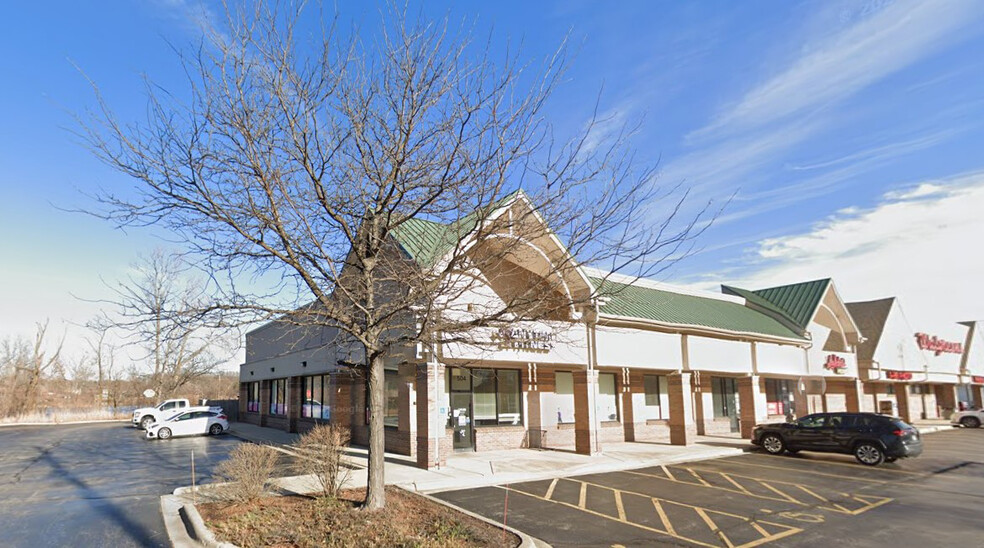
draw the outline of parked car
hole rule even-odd
[[[819,413],[806,416],[793,422],[757,425],[754,429],[752,443],[761,447],[770,454],[780,454],[786,451],[795,453],[801,450],[853,454],[860,463],[872,466],[906,457],[916,457],[921,454],[923,448],[920,434],[917,429],[896,417],[871,413]]]
[[[152,424],[147,429],[146,438],[168,439],[175,436],[198,435],[218,435],[228,430],[229,426],[227,417],[221,410],[217,411],[210,407],[203,406],[189,408],[180,412],[161,422]]]
[[[951,416],[951,423],[956,426],[962,426],[970,428],[976,428],[981,427],[984,422],[984,409],[969,409],[971,410],[958,411]]]
[[[159,422],[166,416],[172,416],[175,412],[189,408],[191,403],[186,399],[169,399],[153,407],[139,408],[133,411],[132,418],[132,424],[146,430],[149,426],[155,422]]]

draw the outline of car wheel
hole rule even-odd
[[[223,428],[221,424],[213,424],[209,429],[209,434],[214,435],[218,435],[222,433],[223,432]]]
[[[165,427],[158,430],[158,438],[161,439],[169,439],[172,435],[172,433],[170,429]]]
[[[981,426],[981,421],[976,417],[971,416],[967,416],[960,419],[960,424],[966,427],[971,428],[977,428]]]
[[[140,422],[140,427],[145,430],[149,428],[149,426],[155,422],[154,418],[153,417],[148,415],[148,416],[143,417]]]
[[[854,452],[856,459],[861,463],[870,466],[875,466],[884,462],[885,458],[884,452],[878,447],[871,443],[865,442],[857,445]]]
[[[765,436],[762,440],[762,446],[769,454],[780,454],[785,450],[785,446],[784,442],[780,436],[772,434]]]

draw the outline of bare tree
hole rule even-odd
[[[517,54],[499,56],[448,24],[409,17],[397,8],[385,11],[374,39],[367,43],[325,26],[316,44],[297,39],[308,35],[304,7],[259,4],[251,11],[231,13],[203,47],[182,57],[190,80],[183,100],[150,85],[149,118],[139,125],[120,121],[96,89],[98,109],[82,121],[83,135],[99,158],[136,181],[137,192],[104,190],[94,193],[100,205],[95,213],[121,226],[156,225],[168,228],[185,241],[212,278],[214,299],[207,310],[223,312],[222,321],[268,319],[336,328],[358,349],[352,362],[366,370],[370,416],[368,509],[383,507],[383,362],[418,344],[427,349],[450,343],[500,345],[497,329],[526,321],[579,321],[594,310],[597,292],[576,267],[581,263],[639,275],[655,274],[690,249],[705,223],[706,205],[693,215],[678,215],[686,199],[685,189],[657,187],[654,162],[636,162],[628,146],[633,127],[607,133],[608,121],[594,117],[573,138],[557,141],[543,107],[564,77],[567,60],[564,46],[540,64],[524,63]],[[496,298],[479,301],[469,297],[489,287]],[[259,278],[275,281],[261,291],[254,282]]]
[[[21,415],[38,409],[41,399],[40,393],[43,379],[55,372],[63,370],[61,361],[62,339],[53,353],[48,350],[48,321],[37,324],[33,343],[23,338],[8,338],[4,340],[0,349],[0,371],[4,372],[7,379],[3,384],[6,394],[3,399],[6,409],[5,415],[10,416]]]
[[[125,281],[111,288],[116,296],[104,302],[114,307],[89,323],[96,336],[89,341],[98,367],[101,390],[108,374],[112,379],[114,350],[106,341],[109,330],[119,331],[130,346],[141,349],[143,353],[139,360],[148,366],[143,370],[135,370],[130,377],[146,377],[151,388],[163,395],[172,394],[193,379],[213,372],[233,355],[239,333],[225,329],[217,329],[206,326],[198,315],[202,307],[204,285],[186,276],[186,267],[178,255],[156,250],[133,266],[134,273]]]

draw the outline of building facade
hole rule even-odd
[[[484,345],[459,342],[401,348],[386,356],[384,421],[387,451],[413,456],[421,467],[439,467],[453,452],[532,448],[566,449],[589,455],[614,442],[658,442],[689,445],[697,434],[750,436],[754,424],[822,411],[878,410],[888,400],[911,418],[913,413],[937,416],[936,406],[958,399],[958,384],[979,399],[984,354],[978,353],[969,361],[944,348],[937,363],[926,362],[920,344],[936,347],[938,339],[905,339],[906,360],[892,362],[887,349],[906,337],[892,312],[894,304],[844,303],[829,278],[754,291],[723,285],[721,293],[702,292],[580,267],[563,270],[551,269],[551,261],[566,254],[558,239],[546,235],[524,243],[530,252],[511,255],[505,272],[480,272],[483,284],[458,296],[457,308],[464,311],[494,303],[540,275],[559,276],[560,298],[585,304],[546,320],[508,325],[481,334]],[[351,429],[353,443],[367,444],[366,389],[359,354],[334,328],[313,328],[273,322],[246,334],[247,358],[241,369],[240,420],[301,433],[319,422],[333,422]],[[419,231],[396,235],[400,249],[412,260],[436,253],[425,248],[428,239]],[[887,370],[923,375],[917,398],[899,396],[901,379],[888,378]],[[532,208],[521,193],[502,208]],[[480,241],[472,246],[476,253],[483,252]]]

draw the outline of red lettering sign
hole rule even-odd
[[[830,370],[836,373],[842,373],[847,366],[845,359],[836,355],[831,354],[827,356],[826,360],[823,366],[825,369]]]
[[[886,377],[891,380],[911,380],[913,376],[912,372],[901,371],[885,370]]]
[[[920,349],[932,351],[938,356],[945,353],[963,354],[962,343],[948,341],[923,333],[916,333],[915,336]]]
[[[980,384],[984,384],[984,376],[972,376],[972,382],[975,383]]]

